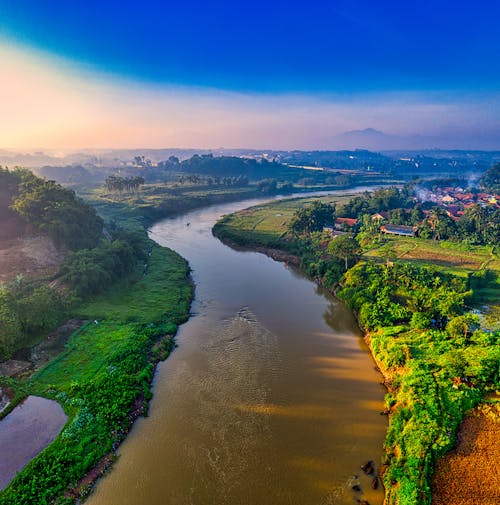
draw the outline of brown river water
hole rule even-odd
[[[191,264],[196,290],[191,319],[180,328],[177,338],[178,347],[166,362],[159,365],[154,382],[154,394],[148,418],[137,420],[129,436],[119,449],[119,459],[109,474],[99,482],[87,503],[93,505],[352,505],[360,498],[367,499],[371,505],[381,505],[384,491],[371,489],[369,478],[363,475],[359,465],[368,460],[380,461],[387,419],[382,416],[384,389],[352,314],[346,307],[296,271],[259,253],[235,251],[212,236],[211,229],[218,217],[259,202],[247,201],[218,205],[159,222],[149,231],[152,239],[179,252]],[[355,493],[350,487],[359,483],[364,491]]]

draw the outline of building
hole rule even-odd
[[[392,225],[389,224],[381,226],[380,231],[387,234],[391,234],[405,236],[415,236],[416,231],[415,227],[402,225]]]
[[[353,218],[346,218],[340,217],[335,219],[334,229],[339,230],[344,230],[352,227],[357,224],[357,220]]]

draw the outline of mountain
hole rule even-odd
[[[380,150],[400,149],[414,147],[408,138],[387,134],[379,130],[372,128],[368,128],[360,130],[353,130],[337,135],[333,139],[334,148],[345,149],[357,149]]]
[[[486,130],[480,134],[463,131],[458,132],[448,131],[440,134],[430,135],[398,135],[388,134],[373,128],[368,128],[360,130],[353,130],[334,136],[331,140],[332,149],[365,149],[377,151],[398,150],[456,149],[465,150],[500,150],[500,131],[494,130]]]

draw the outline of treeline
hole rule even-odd
[[[4,205],[11,208],[28,223],[47,233],[58,247],[65,247],[72,250],[95,246],[101,237],[103,226],[103,221],[97,214],[95,210],[75,195],[74,191],[64,188],[54,181],[47,181],[33,175],[30,171],[22,169],[9,170],[0,166],[0,186],[3,194],[9,197],[1,200]]]
[[[357,196],[353,198],[347,203],[342,206],[340,213],[341,217],[357,218],[363,214],[371,214],[383,211],[388,211],[393,209],[413,207],[416,201],[414,194],[414,184],[407,184],[402,189],[394,188],[383,188],[370,192],[366,191],[363,195]]]
[[[173,174],[192,174],[202,177],[220,178],[227,177],[247,177],[249,181],[259,181],[265,179],[275,179],[278,184],[288,183],[299,183],[303,185],[326,184],[344,186],[351,184],[352,180],[349,176],[336,172],[307,170],[302,168],[290,167],[274,160],[247,158],[232,156],[215,156],[211,154],[195,155],[191,158],[181,161],[173,155],[167,160],[158,163],[156,167],[142,165],[141,174],[149,181],[156,181],[168,179]]]
[[[500,163],[497,163],[487,171],[485,173],[480,180],[480,184],[485,190],[490,191],[496,193],[500,193]]]
[[[230,177],[209,176],[191,175],[181,175],[178,180],[180,184],[203,184],[209,186],[216,186],[220,185],[225,186],[247,186],[249,183],[249,179],[247,176],[241,175]]]
[[[30,343],[37,337],[57,326],[65,317],[75,298],[86,298],[102,291],[118,280],[130,274],[137,266],[139,261],[145,261],[147,257],[148,241],[143,230],[111,230],[106,239],[103,235],[103,222],[94,209],[77,197],[73,191],[63,188],[53,181],[46,181],[35,176],[29,170],[17,169],[11,171],[0,167],[0,203],[5,211],[11,208],[28,223],[47,233],[58,247],[67,248],[69,252],[59,270],[54,284],[47,285],[41,281],[25,282],[21,276],[11,283],[0,285],[0,359],[8,359],[15,350]]]
[[[107,177],[104,183],[105,188],[110,192],[117,191],[121,193],[124,191],[130,192],[134,191],[138,191],[141,186],[145,184],[145,179],[139,176],[123,177],[112,175]]]
[[[478,317],[465,311],[464,302],[470,294],[465,280],[429,268],[396,263],[391,266],[361,263],[348,271],[343,280],[343,287],[338,294],[353,309],[358,313],[360,324],[369,331],[371,348],[387,379],[386,413],[390,413],[390,423],[385,442],[384,464],[387,468],[384,477],[387,504],[430,505],[432,477],[436,460],[454,446],[456,431],[466,411],[480,401],[486,391],[500,387],[500,332],[481,331]]]

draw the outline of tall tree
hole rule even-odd
[[[328,253],[335,257],[344,259],[346,272],[348,269],[349,263],[355,263],[358,259],[361,253],[361,248],[357,240],[347,235],[342,235],[332,239],[329,244],[327,249]]]

